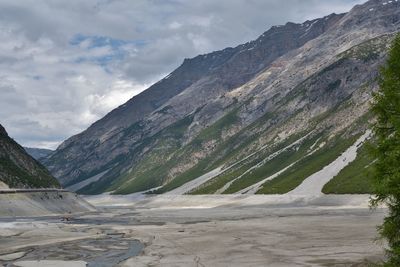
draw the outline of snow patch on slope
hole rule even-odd
[[[239,164],[270,146],[268,143],[256,151],[252,153],[244,158],[225,168],[222,166],[219,167],[177,188],[168,192],[164,193],[164,195],[181,195],[186,194],[202,185],[212,179]],[[225,191],[235,180],[240,179],[244,175],[256,168],[260,167],[280,154],[294,146],[299,144],[313,132],[308,133],[308,134],[287,146],[276,152],[270,155],[266,158],[254,166],[249,169],[244,173],[240,176],[233,180],[229,182],[222,188],[218,190],[215,194],[219,194]]]
[[[371,137],[371,132],[369,129],[365,134],[360,137],[357,141],[340,156],[330,164],[326,166],[321,170],[315,173],[307,178],[296,188],[288,193],[288,195],[321,195],[323,186],[327,183],[341,171],[345,167],[349,164],[356,159],[358,149],[365,141]]]
[[[299,161],[296,161],[281,170],[268,177],[257,183],[250,186],[235,193],[236,194],[254,194],[261,188],[264,183],[277,177],[298,162]]]
[[[254,194],[262,188],[263,184],[270,180],[274,179],[297,163],[303,158],[297,160],[281,170],[266,178],[259,182],[239,191],[236,193],[234,194]],[[317,151],[320,147],[316,149],[307,154],[305,157],[307,157],[311,155]],[[312,147],[313,147],[316,145],[314,144]],[[319,139],[320,140],[319,138],[317,141],[317,143]]]
[[[83,181],[72,185],[66,188],[68,190],[73,191],[75,192],[88,185],[94,182],[96,182],[109,170],[105,170],[107,171],[104,171]]]
[[[241,178],[248,173],[249,173],[255,169],[260,167],[267,163],[269,161],[280,155],[280,154],[297,145],[301,143],[304,139],[308,137],[311,133],[310,133],[283,148],[270,155],[262,161],[247,170],[242,174],[236,178],[227,183],[214,194],[220,194],[227,190],[235,181]]]
[[[219,167],[215,169],[181,186],[175,189],[168,192],[164,193],[164,195],[182,195],[187,193],[203,184],[211,179],[212,179],[222,173],[222,167]]]

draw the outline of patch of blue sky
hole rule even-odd
[[[89,47],[88,45],[87,49],[92,49],[98,47],[109,46],[113,48],[113,49],[117,49],[123,46],[130,45],[132,45],[139,48],[144,46],[148,43],[144,40],[124,40],[103,36],[91,36],[79,34],[77,34],[71,39],[70,44],[70,45],[74,45],[76,46],[87,40],[91,41],[90,42]]]
[[[138,49],[143,47],[148,43],[144,40],[126,40],[116,39],[104,36],[92,36],[77,34],[69,41],[70,45],[75,46],[80,46],[84,42],[88,41],[87,46],[86,44],[85,49],[89,50],[102,47],[109,47],[111,52],[106,55],[82,57],[77,58],[74,62],[76,63],[89,62],[93,62],[102,66],[108,71],[107,66],[110,63],[115,61],[122,60],[129,51],[127,51],[127,47]]]
[[[40,75],[35,75],[30,77],[32,77],[32,79],[37,80],[42,80],[44,77]]]

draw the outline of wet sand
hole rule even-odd
[[[5,266],[86,266],[169,266],[368,266],[368,262],[378,262],[383,259],[383,244],[377,241],[376,226],[381,223],[386,209],[378,209],[372,212],[368,207],[368,197],[363,196],[321,197],[309,198],[293,197],[289,198],[261,196],[242,197],[238,196],[177,196],[144,198],[136,196],[120,197],[100,196],[86,198],[93,204],[98,207],[99,211],[74,216],[70,222],[61,222],[60,217],[46,217],[11,219],[0,219],[0,263]]]

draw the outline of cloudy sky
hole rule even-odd
[[[289,21],[300,22],[334,13],[346,12],[354,5],[365,1],[358,0],[181,0],[44,0],[0,0],[0,121],[14,139],[24,146],[54,148],[65,139],[87,128],[90,124],[167,74],[180,65],[183,59],[232,46],[254,39],[272,26],[283,24]]]

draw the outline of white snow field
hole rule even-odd
[[[183,185],[175,189],[165,193],[165,194],[170,195],[182,195],[187,193],[201,185],[217,176],[222,173],[222,167],[219,167],[215,169],[191,181],[186,183]]]

